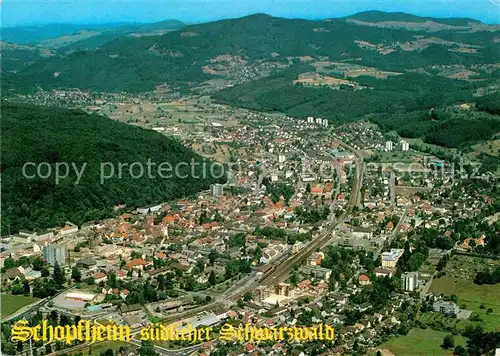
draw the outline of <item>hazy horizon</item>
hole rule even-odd
[[[500,0],[408,0],[404,2],[364,0],[350,1],[344,0],[322,1],[310,0],[246,1],[241,0],[231,1],[190,0],[183,1],[175,0],[167,2],[159,0],[137,1],[126,0],[118,2],[114,0],[95,1],[73,0],[5,0],[1,3],[2,20],[1,27],[9,27],[60,24],[94,25],[99,24],[151,23],[168,20],[177,20],[187,23],[200,23],[232,18],[237,18],[259,13],[288,18],[319,19],[343,17],[366,11],[402,12],[424,17],[449,18],[469,18],[491,24],[500,24]]]

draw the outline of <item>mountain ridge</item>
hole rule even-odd
[[[166,20],[150,23],[120,23],[98,24],[55,24],[8,27],[1,28],[3,41],[19,44],[30,45],[36,45],[44,47],[56,48],[57,46],[50,47],[50,44],[56,42],[58,38],[65,38],[77,35],[82,32],[94,32],[92,37],[99,36],[112,36],[115,38],[135,32],[143,32],[173,29],[178,29],[186,25],[182,22],[174,19],[168,19]],[[74,42],[78,42],[77,38]]]
[[[470,22],[473,23],[482,23],[481,21],[470,18],[454,17],[436,17],[420,16],[409,13],[401,12],[387,12],[376,10],[368,10],[344,17],[344,19],[354,19],[369,22],[397,21],[416,22],[432,21],[445,24],[458,26],[461,25],[465,25]]]

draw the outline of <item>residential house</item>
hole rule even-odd
[[[367,275],[363,274],[362,273],[359,277],[359,284],[363,286],[371,284],[370,279]]]

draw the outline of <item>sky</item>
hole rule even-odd
[[[347,16],[361,11],[374,10],[411,13],[421,16],[444,17],[466,17],[476,19],[486,23],[500,24],[500,0],[328,0],[234,0],[230,1],[212,0],[21,0],[0,0],[2,27],[56,23],[70,23],[85,24],[131,22],[154,22],[169,19],[176,19],[188,23],[206,22],[220,19],[240,17],[255,13],[265,13],[275,16],[293,18],[318,19]]]

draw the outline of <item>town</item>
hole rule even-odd
[[[215,184],[196,195],[148,206],[115,205],[113,217],[76,226],[73,222],[43,231],[21,231],[1,238],[3,326],[25,317],[32,323],[45,319],[63,324],[85,319],[104,325],[128,325],[136,332],[130,341],[91,345],[85,342],[44,344],[15,344],[9,341],[9,328],[3,329],[2,342],[8,354],[90,354],[93,348],[136,354],[133,350],[144,347],[137,335],[140,329],[157,324],[175,324],[180,330],[188,325],[212,327],[216,335],[223,324],[276,327],[300,325],[325,324],[335,327],[336,340],[274,343],[268,341],[236,343],[213,340],[193,344],[182,340],[154,341],[149,345],[155,352],[166,355],[321,354],[365,354],[387,352],[387,344],[402,337],[436,338],[452,351],[465,350],[466,332],[499,330],[500,304],[493,288],[479,293],[478,286],[498,277],[500,262],[495,255],[500,215],[493,209],[499,195],[494,174],[480,171],[472,178],[469,159],[462,170],[430,149],[381,130],[373,123],[361,121],[336,126],[321,118],[299,119],[271,113],[260,113],[212,103],[208,97],[143,96],[93,95],[76,91],[52,91],[23,99],[69,105],[174,137],[209,160],[217,161],[227,167],[227,182]]]

